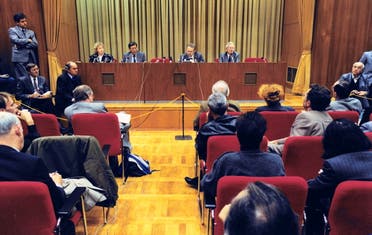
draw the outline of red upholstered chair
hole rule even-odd
[[[328,111],[329,115],[335,120],[336,119],[344,118],[353,121],[354,123],[358,123],[359,119],[359,113],[355,111]]]
[[[364,132],[364,134],[368,137],[371,142],[372,142],[372,132]]]
[[[249,63],[267,63],[268,61],[266,58],[262,57],[256,57],[258,58],[251,57],[247,57],[249,58],[245,58],[244,62]]]
[[[330,227],[330,235],[352,234],[357,235],[372,234],[372,181],[345,181],[338,185],[332,200],[329,212],[328,220]]]
[[[273,185],[280,189],[287,197],[294,212],[298,214],[299,218],[299,224],[301,225],[303,221],[303,212],[305,205],[308,187],[306,181],[300,177],[291,176],[273,177],[259,177],[237,176],[224,176],[218,181],[216,202],[214,232],[215,235],[224,235],[223,222],[220,220],[218,215],[224,206],[230,203],[233,198],[248,185],[248,183],[259,181]]]
[[[93,136],[97,139],[100,144],[101,148],[108,145],[110,146],[108,156],[115,156],[122,155],[122,161],[124,161],[124,155],[122,152],[122,142],[120,129],[119,122],[117,115],[113,113],[83,113],[79,114],[74,114],[71,119],[72,126],[74,131],[74,134],[79,135],[88,135]],[[124,167],[122,167],[123,171],[122,173],[123,179],[123,183],[125,183],[124,174]]]
[[[293,136],[288,138],[285,142],[282,154],[282,157],[287,177],[288,176],[298,176],[302,177],[307,180],[316,177],[323,164],[322,154],[324,153],[322,142],[322,136]]]
[[[265,136],[270,140],[274,140],[282,138],[287,137],[289,136],[291,127],[298,113],[297,111],[290,111],[286,112],[276,111],[265,111],[259,113],[264,117],[267,122],[267,129],[265,133]]]
[[[51,114],[31,114],[38,132],[42,137],[47,136],[60,136],[61,134],[59,124],[57,119],[55,115]],[[23,121],[21,121],[24,133],[26,136],[28,132],[26,123]]]
[[[27,181],[14,181],[12,182],[0,182],[0,214],[1,234],[14,234],[21,235],[36,234],[49,235],[56,234],[55,231],[57,227],[57,220],[48,188],[44,183]],[[58,212],[58,217],[61,218],[65,215],[70,214],[72,207],[79,201],[82,194],[85,190],[85,188],[77,188],[70,197],[65,204],[65,206],[72,201],[76,203],[71,203],[71,207],[67,208],[64,208]],[[70,219],[75,225],[79,222],[83,215],[80,211],[76,211]],[[84,230],[86,234],[86,225],[85,212],[84,215]]]

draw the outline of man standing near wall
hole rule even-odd
[[[9,36],[12,46],[12,56],[11,61],[14,65],[15,69],[15,73],[17,78],[27,76],[26,64],[31,63],[37,64],[37,51],[38,43],[34,31],[27,28],[27,19],[25,13],[18,13],[13,16],[16,26],[9,28],[8,32]]]

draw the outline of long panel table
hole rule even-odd
[[[287,71],[287,64],[283,62],[278,63],[201,63],[197,64],[189,63],[146,63],[124,64],[119,63],[105,64],[99,64],[83,63],[79,64],[80,73],[83,83],[91,86],[95,94],[95,100],[118,101],[153,101],[172,100],[177,97],[182,93],[192,100],[205,100],[211,92],[211,87],[217,80],[225,80],[229,85],[231,93],[228,99],[239,100],[258,100],[257,92],[260,85],[267,83],[276,83],[285,86]]]

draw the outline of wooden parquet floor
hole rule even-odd
[[[194,163],[195,157],[194,140],[182,140],[175,140],[175,135],[183,134],[179,131],[144,131],[135,130],[131,132],[131,141],[134,147],[133,152],[150,161],[151,168],[159,171],[154,172],[150,175],[136,178],[129,178],[126,184],[123,185],[120,178],[116,178],[119,185],[119,197],[116,207],[110,210],[108,224],[102,226],[103,220],[102,213],[102,209],[97,207],[87,213],[88,234],[133,235],[191,235],[206,234],[206,228],[201,223],[197,200],[197,194],[196,190],[188,187],[184,181],[184,176],[194,176]],[[77,234],[83,234],[83,227],[81,222],[77,228]],[[196,134],[192,131],[186,131],[185,134],[192,135],[193,139]]]

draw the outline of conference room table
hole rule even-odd
[[[276,63],[79,63],[79,69],[83,84],[89,85],[93,89],[96,100],[109,101],[137,101],[141,102],[154,101],[168,101],[176,98],[183,94],[190,100],[206,100],[210,94],[212,85],[219,80],[224,80],[229,84],[230,90],[230,94],[229,99],[238,100],[255,100],[260,99],[257,94],[258,89],[262,84],[275,83],[285,86],[287,74],[287,64],[283,62]]]

